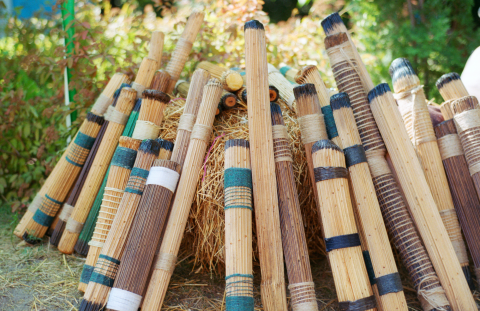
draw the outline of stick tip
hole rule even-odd
[[[367,95],[369,103],[377,97],[382,95],[388,92],[391,92],[389,85],[386,83],[381,83],[369,91],[368,96]]]
[[[244,26],[244,31],[246,31],[248,29],[253,29],[264,30],[264,27],[262,23],[257,20],[252,20],[247,22],[246,22]]]
[[[174,147],[174,143],[170,141],[160,138],[158,138],[154,140],[157,141],[160,145],[160,149],[164,149],[169,151],[173,151]]]
[[[270,102],[270,107],[272,116],[273,115],[280,115],[280,116],[282,115],[282,111],[281,110],[280,105],[274,102]]]
[[[295,98],[297,99],[300,97],[307,96],[311,96],[316,94],[316,92],[315,85],[311,83],[307,83],[294,87],[294,89],[293,90]]]
[[[338,12],[335,12],[329,15],[321,21],[321,25],[327,35],[332,31],[336,25],[343,24],[343,22]]]
[[[103,116],[99,116],[91,112],[90,112],[88,113],[87,114],[87,119],[89,122],[93,122],[101,126],[104,122],[105,121]]]
[[[163,92],[157,90],[151,89],[146,89],[142,94],[144,99],[145,98],[152,99],[164,103],[168,103],[170,100],[170,96]]]
[[[437,89],[441,89],[447,84],[453,81],[461,79],[459,74],[455,72],[451,72],[443,75],[437,80],[436,85]]]
[[[410,62],[405,58],[396,58],[391,64],[390,69],[389,67],[389,72],[392,78],[392,82],[395,84],[396,81],[401,78],[414,75],[416,76],[416,74]]]
[[[318,71],[317,67],[313,65],[309,65],[305,66],[299,70],[295,77],[295,81],[300,84],[304,83],[307,75],[314,71]]]
[[[344,92],[340,92],[331,96],[330,101],[330,105],[332,109],[333,110],[337,110],[343,108],[351,108],[351,106],[348,94]]]
[[[225,144],[225,150],[226,150],[231,147],[241,147],[249,149],[250,148],[249,141],[244,139],[229,139],[231,140],[227,140]]]
[[[153,154],[156,156],[158,156],[160,149],[160,143],[153,139],[145,139],[147,140],[143,140],[138,150],[144,152],[144,153]]]
[[[312,147],[312,154],[320,150],[326,149],[330,149],[335,150],[339,152],[343,153],[343,150],[330,140],[326,139],[322,140],[320,140],[316,142],[315,143]]]

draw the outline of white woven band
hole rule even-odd
[[[142,296],[125,290],[113,287],[110,293],[106,309],[118,310],[125,311],[137,311],[140,306],[142,300]]]
[[[155,166],[151,167],[146,183],[146,185],[152,184],[161,186],[170,190],[172,193],[175,192],[176,188],[180,175],[179,173],[171,169],[164,167]]]

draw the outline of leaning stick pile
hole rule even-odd
[[[243,85],[243,79],[239,72],[233,70],[229,70],[220,66],[207,61],[201,61],[197,66],[197,68],[203,69],[209,72],[212,76],[214,78],[218,79],[222,84],[225,90],[230,92],[234,92],[240,89]]]
[[[466,247],[462,237],[460,226],[454,207],[445,171],[442,162],[441,157],[427,105],[423,89],[417,76],[413,70],[408,60],[400,58],[393,61],[390,68],[393,86],[396,93],[395,97],[406,128],[410,138],[415,148],[422,165],[425,176],[448,233],[466,277],[469,284],[472,283],[470,272],[468,267],[469,263]]]
[[[254,200],[260,262],[262,274],[261,290],[263,307],[268,311],[273,310],[287,310],[286,293],[284,277],[284,264],[281,249],[282,249],[274,159],[271,118],[269,110],[268,74],[265,35],[264,26],[258,20],[253,20],[246,23],[244,27],[245,33],[245,55],[247,76],[248,102],[252,103],[248,107],[249,129]]]

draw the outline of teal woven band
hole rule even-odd
[[[292,68],[288,66],[284,66],[279,69],[279,70],[283,76],[285,76],[287,72]]]
[[[253,311],[254,309],[254,299],[253,297],[245,296],[227,296],[226,299],[226,310],[229,311]]]
[[[225,169],[224,174],[224,188],[235,187],[247,187],[252,189],[252,174],[250,169],[244,168],[236,168],[232,167],[232,168]]]
[[[138,151],[124,147],[117,147],[117,148],[112,159],[112,161],[111,165],[120,167],[132,170],[136,158],[137,152]]]
[[[330,105],[328,105],[321,108],[322,112],[323,113],[326,127],[328,138],[331,139],[339,136],[338,133],[333,115],[333,113],[332,109]]]
[[[252,311],[254,307],[253,288],[253,274],[232,274],[227,276],[226,277],[226,310],[233,311]],[[236,277],[235,281],[231,280]],[[244,279],[237,279],[242,278]]]
[[[40,207],[36,211],[33,217],[33,220],[40,225],[45,227],[49,227],[55,219],[55,215],[62,205],[63,203],[59,201],[52,198],[46,194],[42,201]]]
[[[120,261],[117,259],[101,254],[98,259],[95,267],[90,279],[90,281],[103,285],[110,287],[112,287],[119,267]]]
[[[96,139],[96,138],[88,136],[88,135],[81,133],[83,132],[78,132],[78,133],[75,139],[74,143],[79,146],[85,149],[90,150],[92,147]]]
[[[33,220],[40,225],[45,227],[49,227],[51,225],[55,218],[54,216],[50,216],[46,214],[42,211],[41,212],[40,208],[36,210],[34,216],[33,215]]]
[[[80,282],[86,284],[88,284],[92,275],[93,271],[94,271],[94,267],[86,264],[83,267],[82,274],[81,272]]]
[[[135,194],[142,195],[145,187],[146,180],[148,176],[149,171],[141,168],[134,167],[131,172],[129,180],[126,187],[125,192],[133,193]]]

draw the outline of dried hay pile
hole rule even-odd
[[[197,271],[208,271],[224,274],[224,268],[224,197],[223,186],[224,152],[225,142],[230,139],[248,139],[248,125],[246,104],[241,103],[238,108],[224,111],[216,117],[212,136],[209,145],[205,163],[199,175],[196,196],[190,214],[181,250],[194,254]],[[298,190],[309,253],[325,254],[325,248],[321,233],[321,223],[316,208],[309,177],[307,171],[308,169],[304,149],[300,139],[300,132],[295,113],[285,103],[281,102],[284,119],[288,130],[294,162],[293,166]],[[184,100],[176,97],[167,107],[160,137],[171,141],[175,141],[178,120],[183,112]],[[253,240],[254,258],[258,258],[254,225],[254,236]]]

